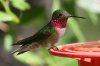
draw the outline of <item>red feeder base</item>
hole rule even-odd
[[[100,41],[91,41],[93,42],[88,42],[78,43],[74,43],[60,46],[57,46],[57,50],[55,47],[49,50],[50,54],[57,56],[66,57],[74,58],[78,59],[79,65],[80,66],[100,66]]]
[[[94,58],[87,58],[91,61],[85,61],[85,59],[83,59],[79,60],[79,65],[82,66],[100,66],[100,59]]]

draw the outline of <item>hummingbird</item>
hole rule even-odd
[[[17,55],[19,55],[23,53],[31,50],[36,48],[43,47],[51,47],[55,46],[55,44],[59,41],[60,37],[64,34],[66,27],[66,25],[68,21],[67,21],[69,17],[83,18],[84,20],[84,17],[73,16],[69,16],[67,13],[67,12],[61,10],[58,10],[54,11],[51,19],[50,22],[49,22],[42,28],[36,33],[33,35],[27,38],[20,40],[17,42],[12,45],[14,46],[15,45],[19,45],[21,46],[12,53],[14,53],[18,52]]]

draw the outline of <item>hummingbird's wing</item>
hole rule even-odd
[[[49,23],[45,26],[34,35],[19,41],[13,44],[14,45],[25,45],[30,44],[36,42],[38,42],[44,40],[45,42],[45,38],[46,39],[52,34],[53,30],[53,26]]]

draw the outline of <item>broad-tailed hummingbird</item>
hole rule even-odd
[[[42,47],[48,47],[55,46],[55,44],[59,41],[60,37],[64,34],[66,27],[66,25],[68,21],[67,22],[68,18],[72,17],[81,18],[85,19],[83,18],[85,17],[71,16],[65,13],[66,12],[61,10],[58,10],[54,11],[51,19],[49,23],[42,28],[35,34],[29,37],[19,41],[13,44],[14,45],[21,45],[19,49],[18,47],[18,49],[14,51],[14,53],[17,52],[19,53],[17,55],[21,54],[35,48]]]

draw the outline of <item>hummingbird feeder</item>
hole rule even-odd
[[[100,66],[100,39],[99,41],[85,42],[80,43],[76,43],[68,44],[55,47],[57,48],[54,47],[49,50],[49,53],[55,56],[66,57],[74,58],[78,60],[78,62],[79,66]]]

